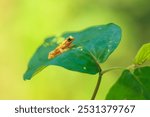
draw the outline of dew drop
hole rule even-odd
[[[88,68],[84,67],[82,68],[85,70]]]

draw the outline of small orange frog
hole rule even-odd
[[[70,36],[66,38],[60,45],[56,47],[53,51],[49,52],[48,57],[48,59],[51,59],[57,56],[58,55],[59,55],[70,48],[72,43],[74,39],[72,36]]]

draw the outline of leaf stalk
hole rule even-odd
[[[101,72],[99,72],[99,76],[97,82],[95,89],[91,98],[91,100],[95,100],[95,98],[99,89],[101,82],[102,76]]]

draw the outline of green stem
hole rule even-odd
[[[91,100],[94,100],[96,96],[101,83],[102,76],[101,72],[101,68],[99,64],[99,63],[95,57],[92,53],[88,51],[91,57],[92,57],[96,64],[98,68],[99,74],[99,75],[95,89],[91,98]]]
[[[91,100],[94,100],[96,96],[99,89],[102,77],[102,75],[99,71],[99,75],[95,89],[91,98]]]
[[[110,71],[120,69],[126,69],[122,67],[113,67],[108,69],[107,69],[101,72],[103,73],[100,74],[103,74]]]

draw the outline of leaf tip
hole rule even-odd
[[[28,73],[27,71],[26,71],[23,76],[23,79],[24,81],[32,79],[31,78],[31,77]]]

